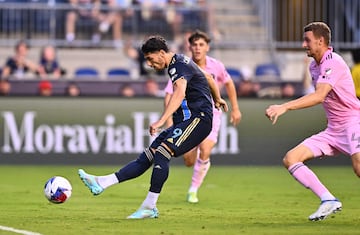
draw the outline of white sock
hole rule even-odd
[[[190,193],[195,192],[195,194],[198,190],[198,188],[193,186],[191,186],[188,191]]]
[[[331,200],[335,200],[336,198],[329,192],[325,192],[327,193],[322,194],[320,198],[322,200],[320,201]]]
[[[160,195],[159,193],[154,193],[149,191],[146,198],[143,202],[141,206],[142,208],[146,208],[151,209],[155,208],[156,206],[157,201]]]
[[[69,42],[70,42],[74,41],[75,37],[76,36],[72,33],[68,33],[66,36],[66,40]]]
[[[109,175],[103,176],[97,176],[96,178],[99,185],[104,189],[105,189],[115,184],[119,183],[119,182],[115,174],[114,173]]]

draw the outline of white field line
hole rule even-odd
[[[26,235],[42,235],[42,234],[34,232],[23,230],[16,229],[11,227],[1,226],[0,224],[0,230],[13,232],[16,233]]]

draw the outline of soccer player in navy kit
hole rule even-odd
[[[149,191],[147,196],[138,210],[126,218],[131,219],[158,218],[158,212],[156,205],[159,196],[163,186],[168,177],[169,171],[169,162],[172,157],[177,157],[187,152],[202,142],[209,134],[212,128],[212,120],[213,116],[212,103],[212,98],[216,108],[223,108],[226,112],[228,108],[226,102],[221,98],[219,90],[212,76],[199,68],[190,58],[183,55],[170,52],[165,39],[160,36],[152,36],[146,40],[141,49],[149,66],[158,71],[168,68],[168,74],[173,83],[174,92],[166,108],[158,121],[150,125],[149,130],[151,135],[157,134],[164,125],[168,118],[173,117],[173,126],[161,132],[148,148],[143,151],[136,160],[129,163],[117,172],[108,175],[100,176],[96,176],[88,174],[83,170],[79,168],[79,175],[82,180],[94,195],[98,195],[104,191],[109,186],[140,176],[153,165]]]

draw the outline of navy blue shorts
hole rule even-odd
[[[161,143],[165,143],[174,153],[174,157],[177,157],[189,151],[198,145],[210,134],[212,127],[212,118],[204,116],[197,116],[189,119],[180,123],[176,124],[169,128],[161,132],[157,138],[153,141],[150,147],[156,149]]]

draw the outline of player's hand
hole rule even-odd
[[[164,124],[159,121],[156,122],[150,125],[149,130],[150,135],[153,136],[159,132],[163,131],[162,130],[161,128],[163,125]]]
[[[242,116],[242,115],[239,109],[234,109],[236,110],[232,110],[230,119],[230,123],[234,126],[235,126],[240,123]]]
[[[219,98],[219,100],[215,102],[215,106],[217,109],[221,109],[220,108],[225,112],[229,111],[228,110],[228,106],[226,102],[226,101],[221,98],[220,100]]]
[[[288,110],[282,105],[270,105],[266,110],[265,115],[270,119],[268,120],[272,121],[272,124],[275,124],[277,121],[279,116],[280,116],[286,112]]]

